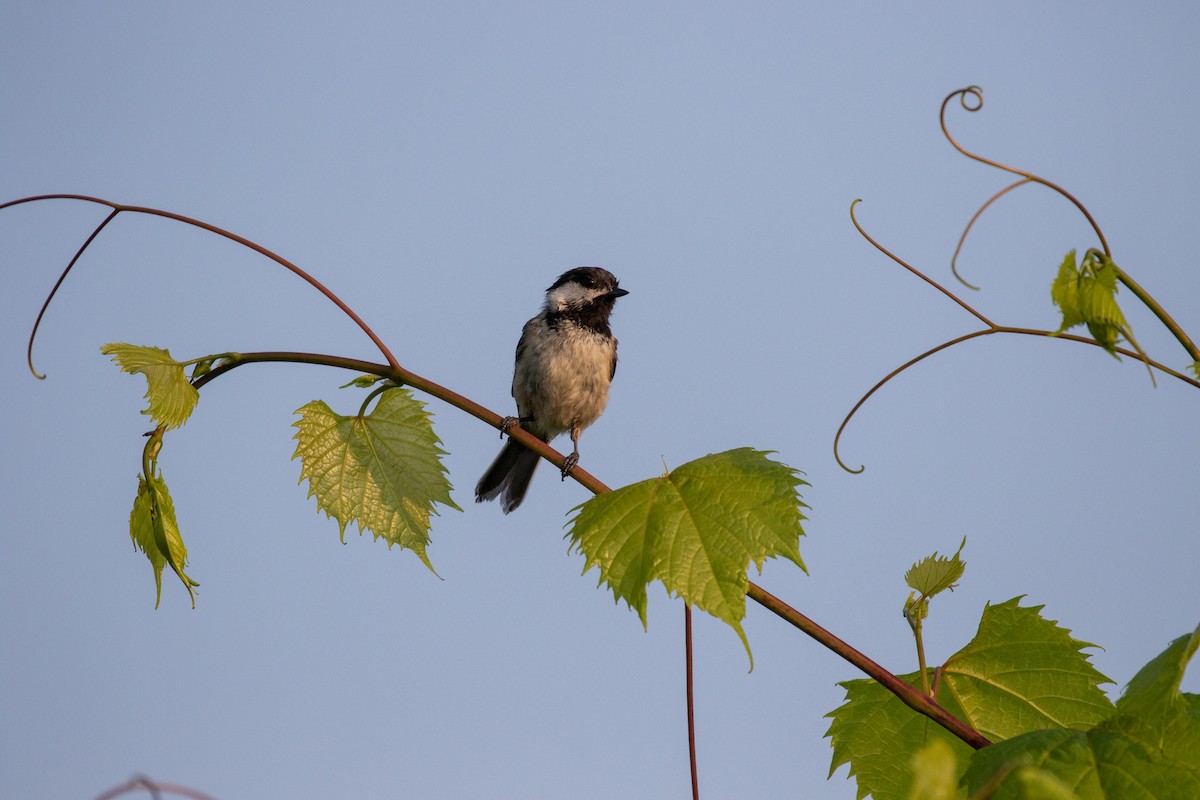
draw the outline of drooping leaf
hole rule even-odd
[[[126,372],[144,374],[148,385],[147,391],[148,409],[141,412],[150,416],[157,423],[169,429],[183,425],[195,408],[199,395],[186,376],[183,364],[174,360],[168,350],[147,346],[140,346],[123,343],[110,343],[101,347],[101,353],[113,356],[113,360]]]
[[[618,600],[624,600],[646,624],[646,588],[653,580],[661,581],[670,593],[732,625],[750,653],[741,621],[744,616],[748,566],[752,563],[761,571],[765,559],[781,555],[805,569],[799,550],[802,515],[797,486],[807,485],[792,468],[769,459],[765,452],[742,448],[703,457],[683,465],[668,474],[602,494],[577,507],[568,534],[574,549],[585,556],[584,572],[595,566]]]
[[[1128,326],[1115,298],[1117,290],[1116,270],[1106,267],[1106,259],[1095,250],[1090,250],[1077,268],[1075,251],[1071,250],[1066,256],[1052,285],[1051,291],[1052,299],[1061,311],[1063,318],[1057,333],[1062,333],[1080,324],[1086,325],[1097,342],[1114,357],[1118,357],[1115,349]]]
[[[1116,349],[1123,337],[1145,362],[1153,384],[1155,379],[1147,356],[1138,343],[1116,300],[1119,269],[1105,253],[1094,248],[1088,250],[1082,262],[1076,267],[1075,250],[1068,252],[1051,286],[1051,298],[1062,314],[1062,321],[1055,335],[1060,334],[1078,325],[1085,325],[1095,340],[1107,353],[1120,360]]]
[[[324,401],[314,401],[297,410],[301,418],[295,422],[297,447],[293,457],[302,459],[301,481],[309,480],[308,496],[317,498],[318,508],[337,521],[343,542],[346,526],[352,523],[393,545],[411,550],[432,570],[426,551],[431,514],[436,514],[435,502],[460,511],[449,495],[450,488],[440,456],[445,454],[431,425],[429,413],[407,388],[390,388],[383,392],[370,414],[345,416],[333,412]]]
[[[162,577],[163,568],[169,565],[188,591],[194,608],[195,604],[194,588],[200,585],[183,572],[187,562],[187,552],[179,530],[172,500],[164,480],[159,473],[149,480],[139,474],[138,491],[130,517],[130,533],[135,547],[145,553],[153,568],[156,585],[156,609],[161,601]]]
[[[1021,607],[1016,597],[1004,603],[986,606],[975,638],[943,664],[935,698],[941,706],[994,742],[1049,727],[1085,729],[1109,715],[1113,707],[1098,685],[1110,681],[1092,667],[1082,648],[1093,646],[1072,638],[1067,630],[1040,615],[1041,606]],[[827,716],[833,720],[828,731],[834,749],[830,775],[847,763],[857,780],[860,799],[870,792],[876,800],[905,797],[910,780],[911,757],[930,741],[944,740],[954,753],[961,772],[967,766],[972,749],[927,718],[914,712],[873,680],[861,679],[840,683],[847,691],[847,702]],[[899,677],[914,687],[921,685],[918,672]],[[880,748],[881,735],[886,737],[887,747]]]

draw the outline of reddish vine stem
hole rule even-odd
[[[123,205],[84,195],[54,194],[25,198],[0,204],[0,210],[24,203],[53,199],[73,199],[105,205],[113,210],[87,239],[56,283],[51,298],[91,242],[121,212],[142,213],[179,221],[219,235],[270,258],[316,288],[360,326],[388,360],[386,365],[361,360],[319,354],[292,352],[236,353],[191,383],[198,389],[243,364],[276,362],[301,363],[337,367],[380,376],[414,388],[442,400],[498,429],[502,426],[504,418],[487,408],[449,389],[403,368],[374,332],[348,306],[316,279],[286,259],[243,237],[202,221],[159,209]],[[789,622],[878,681],[913,709],[929,717],[972,746],[979,747],[988,744],[985,738],[858,651],[753,583],[748,581],[748,597]],[[513,427],[508,434],[561,469],[565,459],[558,451],[518,427]],[[570,472],[577,482],[597,495],[612,490],[594,476],[577,466]],[[694,797],[697,790],[692,707],[688,704]],[[689,697],[691,693],[692,664],[688,660]],[[690,625],[686,625],[688,652],[690,657]],[[30,349],[37,329],[36,323],[30,338]],[[690,623],[690,608],[684,613]],[[978,312],[972,312],[989,324]]]
[[[834,440],[834,455],[837,462],[843,469],[854,474],[861,473],[865,467],[861,465],[855,469],[848,467],[841,459],[839,450],[840,438],[851,419],[873,394],[885,384],[909,368],[940,351],[969,340],[983,336],[1000,333],[1039,336],[1065,340],[1100,347],[1099,343],[1093,339],[1068,333],[1058,333],[1046,330],[995,325],[960,336],[931,348],[894,369],[881,379],[857,401],[838,427]],[[1120,354],[1143,361],[1152,367],[1193,386],[1200,389],[1200,382],[1163,364],[1152,359],[1144,359],[1136,352],[1119,346],[1114,349]]]
[[[27,365],[36,378],[44,379],[45,375],[38,373],[34,367],[32,357],[33,342],[43,317],[54,296],[76,263],[92,242],[111,221],[119,214],[119,210],[113,210],[91,233],[77,251],[59,277],[40,308],[27,344]],[[0,206],[1,210],[6,206]]]
[[[215,800],[212,796],[198,790],[185,786],[152,780],[143,776],[139,776],[132,779],[126,783],[104,792],[94,800],[110,800],[140,790],[148,791],[154,799],[160,798],[162,793],[177,795],[195,800]]]
[[[685,653],[686,685],[686,700],[689,752],[690,771],[693,800],[699,800],[698,774],[697,763],[694,710],[694,705],[692,613],[690,605],[684,602]]]
[[[850,645],[845,642],[781,600],[755,584],[749,582],[747,596],[793,625],[873,678],[913,710],[929,718],[975,749],[980,749],[991,744],[990,740],[934,702],[931,698],[909,685]]]
[[[977,290],[981,288],[966,281],[959,273],[957,269],[957,259],[967,238],[975,223],[992,204],[1011,191],[1027,183],[1031,182],[1031,178],[1022,178],[999,191],[990,198],[979,208],[968,222],[958,242],[951,260],[951,271],[958,280],[970,289]]]
[[[976,731],[856,649],[754,583],[748,581],[747,597],[788,622],[877,681],[911,708],[925,715],[974,748],[990,743]],[[198,389],[214,379],[243,364],[270,362],[301,363],[337,367],[379,376],[409,385],[447,402],[499,429],[502,419],[499,415],[433,382],[400,368],[358,360],[326,355],[294,352],[255,352],[238,354],[191,383]],[[560,467],[564,457],[548,445],[515,426],[509,434]],[[592,475],[577,467],[571,474],[580,484],[597,494],[613,491]],[[685,639],[690,640],[689,629],[685,619]]]
[[[83,253],[105,227],[119,214],[124,212],[156,216],[181,222],[221,236],[259,253],[287,269],[311,285],[332,302],[355,323],[373,342],[391,366],[399,369],[399,363],[383,342],[367,324],[337,296],[314,277],[283,257],[248,239],[206,222],[176,213],[154,208],[126,205],[95,197],[71,194],[49,194],[18,199],[0,204],[0,211],[12,206],[45,200],[64,199],[84,201],[109,207],[112,211],[86,240],[59,278],[46,300],[32,330],[28,344],[29,367],[35,376],[41,377],[33,367],[32,358],[32,346],[44,312],[67,275]]]

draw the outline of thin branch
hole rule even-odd
[[[32,197],[0,204],[0,210],[23,203],[52,199],[73,199],[105,205],[113,212],[93,233],[72,262],[76,261],[89,242],[120,212],[142,213],[179,221],[219,235],[254,250],[287,268],[323,293],[358,324],[377,345],[388,361],[386,365],[360,360],[320,354],[293,352],[262,352],[229,354],[221,363],[193,381],[192,385],[198,389],[238,367],[252,363],[304,363],[341,368],[379,376],[410,386],[445,402],[499,429],[504,422],[501,416],[459,394],[403,368],[368,326],[336,296],[308,274],[285,259],[247,239],[204,222],[158,209],[122,205],[90,196],[57,194]],[[988,744],[986,739],[918,693],[913,701],[914,690],[865,656],[754,584],[749,582],[747,596],[793,624],[873,677],[917,711],[930,717],[970,744],[978,747]],[[561,468],[565,461],[564,455],[519,427],[513,427],[508,435]],[[577,482],[597,495],[612,490],[582,468],[576,467],[570,472]],[[137,779],[97,799],[106,800],[123,792],[150,785],[148,781]],[[209,800],[208,796],[193,792],[188,796]],[[986,319],[959,301],[966,308],[988,324]],[[183,792],[193,791],[178,787]]]
[[[855,207],[862,199],[855,199],[850,205],[850,214],[852,222],[860,234],[878,250],[947,297],[988,326],[994,327],[993,323],[982,314],[943,286],[903,260],[882,245],[867,233],[857,220],[855,213]]]
[[[923,697],[916,691],[858,651],[753,583],[748,581],[747,596],[793,624],[878,681],[916,711],[926,715],[973,746],[984,746],[988,741],[928,699],[912,700],[910,695]],[[499,429],[504,418],[478,404],[433,382],[400,368],[358,360],[319,354],[292,352],[238,353],[191,383],[198,388],[244,364],[277,362],[300,363],[336,367],[383,377],[411,386],[446,402]],[[550,446],[519,428],[513,427],[509,435],[561,468],[564,457]],[[612,490],[578,466],[570,473],[580,484],[598,495]],[[689,721],[693,717],[689,706]]]
[[[154,781],[144,776],[138,776],[125,783],[106,791],[94,799],[97,800],[111,800],[120,796],[142,790],[149,792],[155,800],[161,797],[161,793],[177,795],[194,800],[216,800],[211,795],[182,785]]]
[[[690,605],[684,602],[685,651],[686,687],[686,700],[688,735],[690,770],[692,793],[693,800],[699,800],[698,776],[696,746],[694,710],[693,651],[693,642],[692,613]]]
[[[191,383],[197,389],[240,366],[252,363],[296,363],[335,367],[380,376],[417,389],[465,412],[498,429],[502,426],[504,418],[487,408],[439,384],[401,367],[330,355],[284,351],[237,353]],[[517,426],[512,426],[507,434],[560,468],[565,462],[565,456],[549,445]],[[612,491],[604,483],[577,465],[569,474],[580,484],[594,493]]]
[[[69,273],[87,248],[100,233],[121,211],[113,210],[93,231],[77,251],[59,277],[43,303],[38,313],[27,344],[27,364],[32,374],[40,380],[45,379],[46,375],[38,373],[33,364],[32,357],[32,351],[34,340],[43,317],[51,301]]]
[[[399,369],[399,363],[383,342],[365,322],[338,297],[318,280],[288,260],[248,239],[203,221],[160,209],[119,204],[105,199],[82,195],[66,194],[49,194],[24,198],[0,204],[0,210],[25,203],[56,199],[68,199],[94,203],[111,208],[112,212],[91,235],[62,274],[43,307],[42,313],[77,259],[107,224],[121,212],[151,215],[173,220],[216,234],[257,252],[289,270],[315,288],[355,322],[377,347],[390,365]],[[33,371],[31,352],[37,329],[36,323],[29,339],[30,367]]]
[[[1175,337],[1188,353],[1194,362],[1200,362],[1200,350],[1188,335],[1162,306],[1131,277],[1115,263],[1110,261],[1110,266],[1115,269],[1119,280],[1137,297],[1141,300]]]
[[[866,468],[861,465],[856,469],[849,468],[841,458],[839,450],[840,438],[850,420],[872,395],[885,384],[915,364],[936,353],[965,341],[983,336],[1000,333],[1048,337],[1052,339],[1070,341],[1103,348],[1101,344],[1094,339],[1067,333],[1059,333],[1048,330],[995,325],[990,327],[957,337],[928,350],[913,358],[893,370],[880,380],[858,400],[839,426],[833,444],[835,461],[844,469],[854,474],[860,473]],[[1146,359],[1136,352],[1119,346],[1114,348],[1119,353],[1147,364],[1151,367],[1180,380],[1200,390],[1200,381],[1186,375],[1152,359]]]
[[[775,596],[753,583],[749,583],[747,596],[785,620],[871,677],[915,711],[929,718],[972,747],[979,749],[991,744],[990,740],[947,711],[927,696],[898,678],[898,677]]]
[[[967,238],[975,223],[992,204],[1011,191],[1032,181],[1032,179],[1025,177],[1007,186],[988,199],[975,213],[969,221],[960,237],[951,260],[951,270],[953,275],[964,285],[973,290],[978,290],[981,288],[966,281],[959,273],[957,269],[957,259]]]
[[[891,371],[860,398],[843,420],[836,433],[833,445],[835,461],[845,470],[854,474],[858,474],[864,471],[865,466],[861,465],[856,469],[849,468],[842,460],[839,453],[839,444],[841,435],[851,419],[859,409],[878,389],[905,370],[926,358],[942,350],[969,339],[993,333],[997,330],[993,327],[974,332],[943,343],[919,355]]]

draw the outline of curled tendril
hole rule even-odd
[[[969,340],[996,333],[1043,336],[1059,340],[1101,346],[1096,340],[1061,332],[1005,326],[994,323],[951,291],[890,251],[869,235],[858,221],[855,210],[860,200],[856,199],[850,205],[851,220],[858,232],[873,246],[889,258],[942,293],[984,324],[984,328],[957,337],[929,349],[888,373],[865,393],[855,404],[843,420],[836,433],[833,446],[835,460],[846,471],[856,474],[865,470],[864,465],[852,470],[842,459],[839,450],[841,437],[850,420],[871,396],[891,380],[914,365],[943,350]],[[1061,187],[1041,177],[974,153],[961,146],[950,133],[946,123],[946,109],[956,97],[967,112],[977,112],[983,108],[982,88],[970,86],[951,93],[943,99],[939,116],[940,124],[945,137],[954,148],[968,158],[1018,176],[1019,180],[1008,185],[988,199],[971,218],[958,242],[951,264],[955,277],[969,288],[978,289],[967,282],[957,273],[956,262],[967,236],[976,222],[991,205],[1013,190],[1028,183],[1038,183],[1054,191],[1072,203],[1088,221],[1100,242],[1111,264],[1111,257],[1107,242],[1091,214],[1075,197]],[[1196,362],[1200,364],[1200,352],[1165,310],[1128,275],[1112,264],[1120,280],[1167,326]],[[1198,388],[1200,382],[1147,357],[1145,353],[1118,347],[1115,352],[1140,360],[1152,367]]]
[[[986,203],[979,213],[1008,191],[1026,182],[1035,182],[1053,190],[1073,204],[1089,222],[1105,253],[1111,258],[1111,252],[1103,233],[1087,208],[1076,198],[1064,188],[1033,173],[985,157],[968,150],[958,143],[949,131],[946,120],[947,108],[952,99],[959,98],[961,106],[969,112],[977,112],[983,108],[982,88],[975,86],[968,87],[949,93],[943,101],[939,114],[939,123],[942,131],[948,142],[959,152],[968,158],[1009,173],[1019,176],[1023,179],[999,193]]]
[[[1100,244],[1105,256],[1112,262],[1111,250],[1101,229],[1087,208],[1075,197],[1062,187],[1031,172],[1025,171],[982,156],[967,150],[958,143],[950,133],[946,123],[946,109],[952,99],[959,98],[961,106],[969,112],[980,111],[983,106],[982,88],[975,86],[969,86],[949,94],[943,101],[939,115],[940,126],[946,138],[953,147],[968,158],[1018,176],[1022,178],[996,194],[985,203],[967,225],[952,260],[952,270],[957,277],[956,260],[963,243],[974,223],[991,204],[1012,190],[1027,183],[1037,183],[1050,189],[1073,204],[1089,223]],[[1200,362],[1200,350],[1169,313],[1128,274],[1118,269],[1118,279],[1158,318],[1195,362]]]
[[[959,240],[951,260],[951,270],[956,279],[966,287],[976,291],[981,288],[970,283],[961,276],[957,269],[957,260],[967,237],[975,223],[991,205],[1009,192],[1032,181],[1032,178],[1024,177],[1001,190],[988,199],[976,212],[967,224]]]
[[[982,87],[975,85],[971,85],[955,93],[959,96],[961,106],[966,110],[970,112],[975,112],[980,110],[983,106],[984,101]]]

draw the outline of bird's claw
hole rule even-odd
[[[565,457],[561,472],[562,480],[565,481],[577,464],[579,460],[579,455],[576,453],[572,453]]]
[[[500,425],[500,438],[502,438],[509,433],[510,429],[515,425],[520,425],[520,418],[512,416],[504,416]]]

